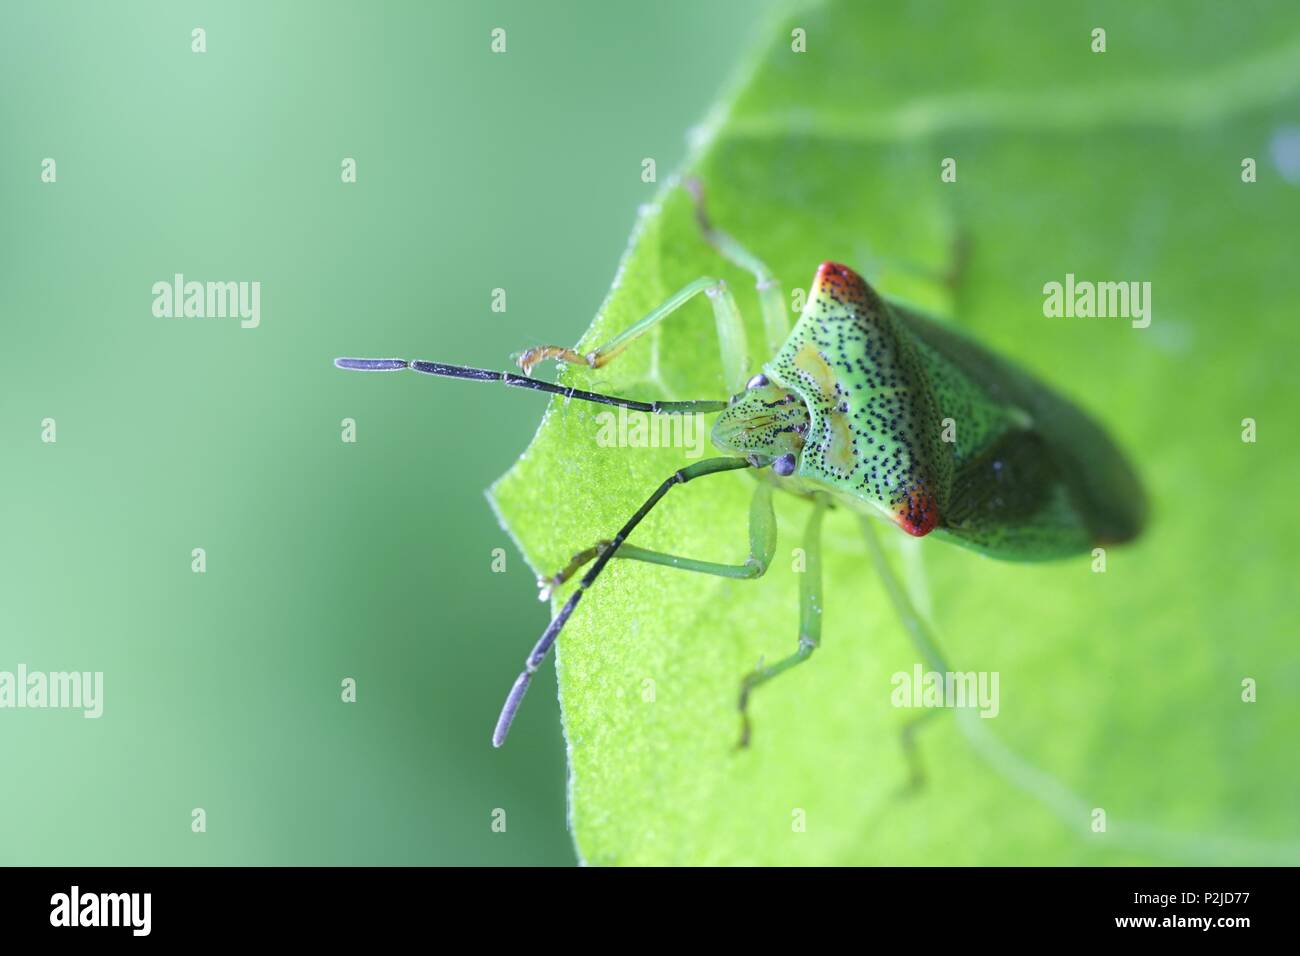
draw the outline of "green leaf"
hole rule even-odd
[[[797,638],[797,579],[791,559],[808,506],[778,495],[780,539],[774,568],[760,581],[731,581],[616,560],[580,605],[558,644],[559,684],[570,759],[571,823],[581,857],[593,864],[1300,862],[1295,747],[1300,677],[1291,582],[1300,530],[1295,500],[1299,273],[1293,260],[1300,204],[1294,124],[1300,114],[1300,25],[1282,2],[1243,13],[1227,5],[1092,3],[1086,12],[1047,4],[879,4],[843,2],[799,10],[769,29],[751,73],[702,133],[688,169],[706,184],[712,218],[766,261],[790,291],[807,286],[822,259],[855,265],[881,290],[934,310],[1079,400],[1131,451],[1149,489],[1154,519],[1136,545],[1110,549],[1104,574],[1086,558],[1042,565],[1006,564],[880,526],[890,557],[956,669],[1000,674],[1000,712],[993,720],[942,715],[917,736],[929,783],[917,797],[897,796],[907,774],[898,734],[910,712],[890,706],[891,676],[920,661],[874,573],[854,521],[842,509],[828,517],[823,645],[810,661],[756,692],[753,747],[736,753],[738,680],[756,661],[790,654]],[[686,449],[599,448],[597,407],[554,401],[528,451],[492,491],[496,506],[535,570],[554,572],[576,551],[612,534],[659,482],[688,460]],[[758,365],[761,325],[752,278],[725,263],[700,239],[685,192],[667,183],[641,218],[613,288],[581,345],[587,349],[625,328],[692,278],[721,274],[737,292]],[[649,400],[724,396],[711,312],[698,300],[603,370],[563,370],[563,382]],[[744,558],[751,476],[732,472],[674,489],[631,538],[639,545],[721,562]],[[1044,318],[1043,286],[1070,273],[1081,279],[1150,281],[1153,324],[1138,330],[1122,319]],[[953,294],[939,281],[957,236],[969,241],[969,262]],[[957,182],[939,181],[944,157],[957,159]],[[1258,183],[1242,183],[1243,158],[1257,160]],[[1107,52],[1092,53],[1092,29],[1107,29]],[[1242,442],[1242,419],[1258,422],[1258,442]],[[791,52],[793,28],[806,30],[807,53]],[[1244,679],[1257,681],[1258,703],[1242,701]],[[1093,832],[1094,807],[1106,811],[1106,832]]]

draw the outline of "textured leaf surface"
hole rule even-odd
[[[821,259],[852,263],[884,291],[930,308],[1076,397],[1133,452],[1154,504],[1150,530],[1136,546],[1112,550],[1102,575],[1085,558],[1042,566],[999,563],[933,541],[909,542],[882,525],[893,560],[957,669],[999,672],[1001,712],[991,721],[942,716],[919,735],[930,785],[913,799],[895,796],[907,773],[897,735],[908,713],[890,706],[891,676],[919,661],[872,570],[854,521],[841,511],[827,519],[824,645],[814,658],[755,695],[753,748],[736,753],[738,679],[761,655],[771,661],[795,648],[798,576],[791,569],[807,505],[778,497],[781,538],[773,571],[757,582],[734,582],[617,560],[584,601],[559,643],[560,690],[570,757],[571,822],[580,854],[590,863],[965,863],[1298,862],[1296,733],[1300,679],[1291,577],[1300,527],[1294,496],[1298,271],[1293,264],[1300,199],[1294,125],[1300,117],[1300,25],[1285,3],[1246,16],[1226,6],[1102,4],[1070,14],[1046,4],[1006,4],[977,21],[966,4],[831,4],[800,10],[772,27],[736,97],[717,111],[690,163],[707,186],[713,219],[763,257],[789,290],[807,286]],[[685,449],[599,448],[597,408],[555,401],[528,451],[492,491],[498,509],[534,567],[548,572],[619,525],[658,483],[687,460]],[[667,184],[641,217],[613,289],[581,345],[603,342],[700,274],[723,275],[737,292],[758,365],[763,335],[751,278],[723,263],[698,235],[685,194]],[[711,314],[700,300],[602,371],[563,370],[563,382],[646,398],[714,398],[724,394]],[[721,474],[673,491],[631,539],[638,544],[722,562],[743,558],[751,477]],[[1121,319],[1045,319],[1042,286],[1065,278],[1152,282],[1153,324],[1140,331]],[[954,292],[936,281],[959,234],[969,241],[970,262]],[[1108,52],[1090,52],[1092,27],[1107,28]],[[942,158],[958,159],[958,182],[940,182]],[[1258,160],[1258,183],[1241,182],[1242,158]],[[790,52],[792,28],[807,30],[807,53]],[[1240,440],[1245,417],[1258,421],[1258,443]],[[1244,678],[1258,681],[1258,703],[1241,701]],[[1093,807],[1106,810],[1107,833],[1091,832]]]

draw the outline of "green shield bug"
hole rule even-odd
[[[612,340],[587,353],[550,345],[531,349],[518,358],[523,374],[401,359],[336,358],[338,368],[361,371],[412,371],[439,376],[494,382],[655,414],[719,413],[711,439],[722,455],[685,466],[664,480],[613,536],[577,553],[566,567],[540,583],[545,596],[590,565],[539,639],[509,693],[491,739],[500,747],[537,669],[584,594],[612,558],[630,559],[731,578],[761,578],[776,552],[772,490],[789,491],[813,502],[803,541],[807,562],[800,586],[800,628],[796,651],[743,677],[740,688],[741,746],[749,742],[748,702],[753,689],[810,657],[819,644],[822,603],[820,564],[821,523],[827,507],[846,506],[859,514],[879,571],[890,574],[873,539],[870,519],[883,518],[911,536],[934,536],[997,559],[1040,562],[1134,539],[1144,523],[1145,499],[1137,474],[1103,429],[1074,404],[1022,369],[946,326],[884,299],[850,267],[822,262],[798,321],[788,329],[781,287],[763,263],[709,221],[693,183],[701,229],[720,254],[755,275],[770,359],[751,376],[741,315],[725,283],[709,277],[696,280]],[[533,366],[547,359],[599,368],[618,356],[629,344],[702,292],[713,307],[729,400],[639,401],[571,388],[530,377]],[[750,469],[758,478],[750,510],[750,555],[743,564],[720,564],[636,547],[626,539],[671,488],[706,475]],[[895,581],[885,582],[914,639],[936,665],[943,661],[919,630]]]

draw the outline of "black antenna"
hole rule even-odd
[[[673,486],[704,475],[757,466],[747,458],[719,457],[705,460],[679,470],[665,480],[623,526],[617,534],[601,552],[569,598],[536,643],[525,663],[524,669],[517,678],[508,694],[494,730],[492,741],[494,748],[503,744],[532,679],[586,590],[590,587],[627,537],[639,523]]]
[[[369,372],[389,372],[409,369],[424,374],[477,381],[500,382],[507,386],[526,388],[595,403],[624,407],[630,410],[656,414],[709,413],[726,409],[729,403],[725,400],[667,401],[642,402],[559,385],[524,375],[423,361],[410,361],[398,358],[369,359],[363,358],[336,358],[333,363],[340,369]]]

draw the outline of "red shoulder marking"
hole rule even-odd
[[[910,494],[898,507],[895,513],[895,518],[899,526],[908,533],[916,537],[924,537],[938,526],[940,517],[937,505],[933,497],[922,487]]]
[[[822,290],[833,291],[837,297],[853,301],[858,301],[866,297],[866,284],[860,275],[850,268],[842,264],[826,260],[819,266],[814,279],[814,294],[819,294]]]

